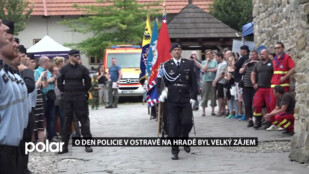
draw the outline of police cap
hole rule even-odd
[[[182,49],[182,45],[178,43],[174,43],[171,48],[170,51],[171,52],[174,48],[178,48]]]

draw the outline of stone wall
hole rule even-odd
[[[268,47],[272,53],[274,50],[274,46],[277,41],[282,41],[285,45],[285,52],[292,56],[293,59],[296,63],[296,73],[292,79],[292,81],[296,81],[292,90],[295,90],[297,103],[295,110],[295,134],[292,138],[290,159],[303,163],[309,163],[309,83],[309,0],[253,0],[254,34],[254,39],[257,46],[264,45]]]

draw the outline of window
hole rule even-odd
[[[93,56],[92,55],[89,59],[89,65],[96,65],[100,63],[100,60],[97,60],[99,59]]]
[[[34,45],[40,41],[42,39],[33,39],[33,45]]]
[[[141,53],[110,53],[108,54],[107,63],[107,67],[110,67],[111,65],[111,60],[112,58],[116,58],[117,64],[118,66],[128,68],[135,68],[140,67],[140,61]]]

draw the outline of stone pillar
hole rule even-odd
[[[254,39],[257,47],[261,45],[264,45],[269,48],[271,52],[274,52],[274,46],[277,41],[282,41],[285,45],[285,52],[292,57],[296,64],[296,73],[291,80],[293,82],[292,87],[296,94],[295,121],[294,128],[295,126],[295,134],[293,137],[291,145],[291,152],[289,156],[291,160],[300,162],[301,163],[309,163],[309,0],[253,0],[254,35]]]

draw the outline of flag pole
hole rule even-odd
[[[166,0],[164,0],[163,4],[164,10],[164,14],[166,14]]]

